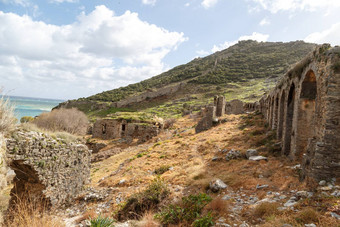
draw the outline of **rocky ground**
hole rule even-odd
[[[266,129],[266,125],[261,115],[251,114],[249,115],[229,115],[221,119],[221,123],[209,130],[195,135],[194,130],[197,119],[193,116],[189,116],[179,119],[172,128],[150,141],[139,145],[135,143],[128,146],[121,140],[109,141],[90,141],[101,144],[91,169],[91,184],[73,206],[59,212],[57,216],[63,217],[67,226],[89,226],[89,219],[99,215],[113,217],[130,196],[146,188],[151,181],[158,176],[163,179],[170,191],[170,195],[152,212],[155,213],[167,204],[179,201],[185,196],[201,193],[207,193],[214,200],[204,209],[213,211],[214,226],[310,226],[340,226],[340,186],[336,178],[328,182],[324,181],[309,183],[299,181],[300,164],[279,155],[280,145],[275,139],[274,133]],[[152,221],[147,224],[141,221],[131,220],[119,223],[114,226],[157,226],[157,221],[153,219],[151,214]]]

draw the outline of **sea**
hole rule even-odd
[[[5,96],[4,99],[9,99],[10,103],[14,106],[14,113],[19,122],[23,116],[29,116],[34,117],[39,115],[44,112],[48,112],[52,110],[52,108],[56,106],[60,103],[66,101],[64,100],[57,100],[53,99],[37,98],[28,97],[14,96]]]

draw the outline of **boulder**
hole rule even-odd
[[[263,156],[252,156],[248,158],[250,159],[249,160],[253,161],[257,161],[264,160],[268,161],[268,158]]]
[[[218,192],[219,190],[227,188],[227,185],[221,180],[219,179],[217,179],[215,180],[211,182],[210,181],[209,187],[212,192]]]
[[[257,156],[258,154],[257,150],[255,149],[248,149],[246,152],[246,156],[248,160],[249,158],[249,157],[253,156]]]

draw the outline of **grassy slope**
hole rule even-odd
[[[129,106],[129,110],[134,110],[160,114],[164,117],[174,116],[178,117],[183,110],[183,104],[189,102],[181,99],[189,96],[195,98],[190,100],[192,106],[196,107],[208,102],[215,94],[222,94],[226,96],[227,100],[237,98],[248,101],[256,101],[266,91],[273,87],[278,77],[284,73],[291,65],[300,60],[309,52],[314,49],[315,44],[311,44],[300,41],[286,43],[278,42],[270,42],[242,41],[237,44],[224,50],[203,58],[197,58],[187,64],[181,65],[159,75],[135,84],[104,92],[85,98],[72,101],[72,106],[77,107],[91,116],[97,116],[101,117],[108,114],[127,110],[113,109],[95,109],[90,110],[90,104],[83,104],[89,101],[100,103],[109,103],[142,93],[146,91],[155,90],[183,81],[187,82],[184,88],[177,94],[173,96],[139,103]],[[167,106],[172,108],[162,108],[161,114],[159,111],[160,106]]]
[[[291,168],[299,162],[292,162],[285,158],[277,156],[273,148],[275,141],[272,133],[267,131],[263,118],[259,115],[242,116],[226,115],[227,122],[202,133],[194,134],[195,119],[187,118],[179,118],[171,131],[160,135],[147,143],[137,146],[131,146],[110,158],[92,165],[91,178],[93,188],[99,188],[116,187],[111,198],[115,198],[118,194],[124,201],[131,195],[145,188],[151,180],[157,177],[152,173],[158,168],[173,167],[161,175],[171,189],[170,202],[181,197],[206,191],[210,181],[217,178],[222,179],[229,187],[218,194],[209,193],[215,199],[233,190],[246,198],[252,196],[261,199],[273,197],[275,192],[288,196],[274,206],[282,206],[293,195],[292,190],[312,190],[298,180],[298,171]],[[254,206],[244,205],[242,211],[236,212],[232,209],[238,202],[234,200],[229,200],[226,210],[218,211],[215,215],[215,221],[220,217],[226,218],[228,224],[240,224],[244,221],[262,226],[281,226],[285,223],[289,223],[295,226],[304,226],[304,224],[314,223],[321,226],[335,226],[336,221],[327,214],[327,206],[333,206],[336,201],[335,197],[320,198],[321,203],[316,203],[319,194],[310,199],[300,200],[296,207],[299,212],[289,210],[272,213],[264,207],[264,214],[255,214],[260,208]],[[220,150],[227,149],[235,149],[244,154],[249,148],[255,148],[263,155],[268,157],[269,161],[252,162],[242,158],[237,160],[225,161],[225,154]],[[314,209],[318,220],[311,219],[316,215],[301,220],[300,213],[307,209]],[[269,185],[264,189],[256,189],[256,185]],[[120,207],[114,204],[109,214]],[[220,157],[220,161],[212,162],[212,157]],[[123,185],[118,184],[122,179],[126,180]],[[113,143],[108,146],[114,148],[118,145]],[[233,214],[235,218],[230,218],[229,214]],[[260,216],[263,221],[256,221]]]

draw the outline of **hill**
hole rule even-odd
[[[56,108],[63,107],[76,107],[86,113],[91,117],[101,117],[121,111],[140,111],[154,114],[158,114],[164,117],[175,117],[181,115],[186,109],[190,111],[199,109],[201,105],[205,104],[215,95],[220,94],[225,95],[227,100],[238,98],[245,101],[255,101],[265,92],[272,88],[277,80],[291,65],[300,60],[307,54],[314,49],[316,45],[299,41],[285,43],[281,42],[258,42],[249,40],[239,42],[235,45],[223,50],[203,58],[197,58],[186,64],[181,65],[161,74],[140,82],[116,89],[107,91],[85,98],[81,98],[77,100],[72,100],[61,104]],[[162,108],[162,114],[158,109]]]

